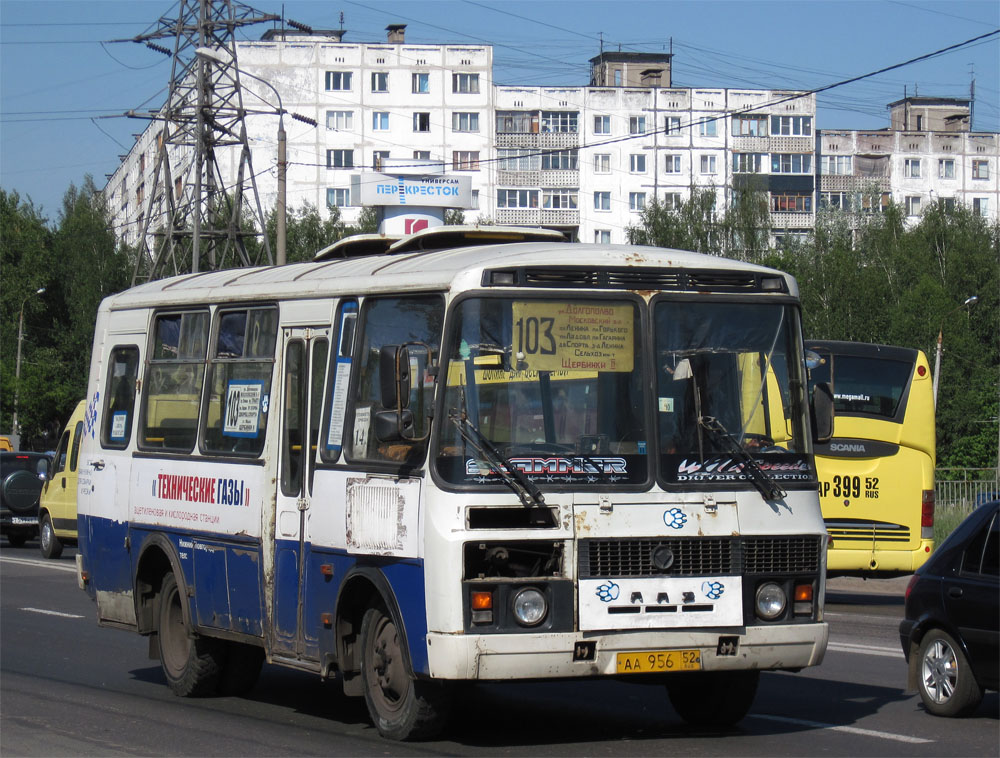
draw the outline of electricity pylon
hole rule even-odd
[[[163,17],[148,31],[131,39],[173,58],[167,100],[159,110],[145,113],[130,111],[129,116],[151,119],[162,126],[157,135],[154,173],[140,225],[139,248],[132,284],[175,274],[273,263],[248,142],[245,117],[249,113],[278,113],[280,109],[245,110],[236,53],[235,29],[280,18],[272,14],[264,14],[233,0],[179,0],[179,15],[175,18]],[[221,151],[239,155],[235,181],[227,186],[218,162]],[[221,53],[211,59],[195,53],[204,47]],[[246,241],[259,236],[262,242],[248,246]]]

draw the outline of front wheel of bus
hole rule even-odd
[[[727,726],[737,723],[749,712],[755,696],[759,680],[759,671],[742,671],[693,672],[671,675],[667,684],[668,696],[674,708],[686,723],[701,726]]]
[[[179,696],[200,696],[214,693],[219,685],[224,657],[222,647],[218,641],[194,635],[188,628],[184,618],[181,595],[174,575],[169,573],[164,576],[159,596],[158,640],[161,665],[171,689]]]
[[[415,680],[408,668],[403,653],[399,631],[389,613],[381,606],[366,610],[361,629],[362,659],[361,663],[365,698],[370,717],[381,735],[387,739],[398,740],[427,739],[437,734],[443,727],[450,711],[451,694],[446,685]]]

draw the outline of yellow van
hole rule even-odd
[[[84,434],[84,419],[86,400],[80,400],[61,436],[53,462],[49,469],[39,503],[39,542],[42,555],[47,558],[57,558],[61,555],[64,544],[77,544],[77,488],[80,445]]]

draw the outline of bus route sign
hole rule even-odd
[[[594,371],[629,372],[633,371],[634,307],[629,305],[594,302],[558,302],[522,301],[512,303],[512,352],[516,356],[519,367],[537,371]]]

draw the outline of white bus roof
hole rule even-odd
[[[744,282],[760,274],[784,278],[783,292],[798,296],[797,284],[791,276],[766,267],[698,253],[644,246],[554,242],[522,242],[336,259],[276,266],[232,269],[184,275],[148,282],[108,298],[107,305],[115,309],[207,302],[215,303],[262,300],[308,299],[343,294],[362,295],[381,292],[432,291],[482,288],[486,271],[516,269],[531,272],[531,286],[591,290],[595,288],[644,292],[659,290],[714,292],[740,291],[735,278],[727,275],[742,272]],[[714,272],[688,288],[676,286],[663,269]],[[612,283],[597,284],[593,278],[606,268],[618,272]],[[760,289],[743,287],[742,291],[755,292]],[[499,280],[491,283],[495,288],[503,285]]]

